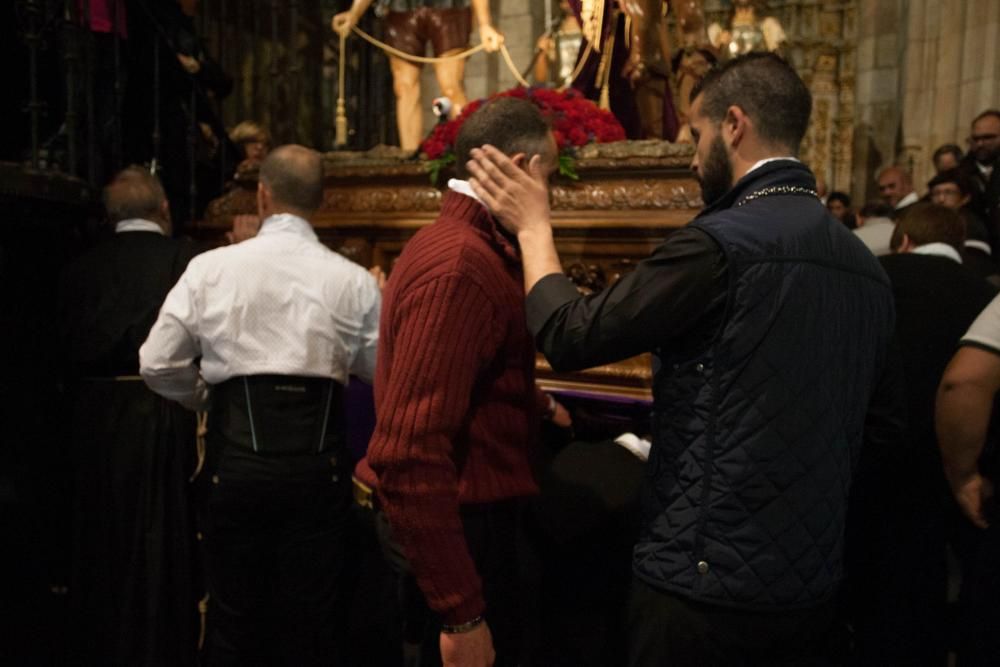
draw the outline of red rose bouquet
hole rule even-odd
[[[462,123],[481,106],[498,97],[515,97],[525,99],[536,104],[550,123],[560,151],[559,168],[560,173],[573,179],[577,178],[573,165],[573,149],[593,142],[604,143],[625,140],[624,130],[612,113],[601,109],[574,89],[556,90],[538,87],[518,87],[467,104],[456,118],[438,125],[423,143],[421,149],[431,163],[431,180],[436,182],[441,169],[455,162],[454,144]]]

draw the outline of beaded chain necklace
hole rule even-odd
[[[765,197],[775,195],[792,195],[811,196],[818,199],[819,197],[816,190],[799,186],[779,185],[765,188],[756,191],[746,196],[736,204],[736,207],[740,207],[754,200]]]

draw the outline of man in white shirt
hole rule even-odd
[[[897,214],[907,207],[919,201],[918,195],[914,192],[911,177],[901,166],[890,166],[880,172],[877,180],[879,192],[882,199],[896,210]]]
[[[321,245],[308,220],[323,201],[323,172],[320,154],[296,145],[274,150],[261,165],[257,197],[262,226],[254,239],[203,254],[192,262],[168,296],[140,353],[140,372],[151,389],[192,409],[210,409],[200,517],[210,601],[205,652],[208,664],[336,664],[338,623],[335,614],[341,610],[351,475],[345,449],[341,393],[351,373],[369,381],[374,371],[380,301],[378,286],[368,272]]]
[[[860,209],[856,215],[857,229],[852,230],[876,256],[883,256],[892,253],[890,243],[895,225],[890,216],[893,214],[893,209],[886,204],[879,202],[867,204]]]
[[[1000,521],[995,486],[1000,479],[1000,456],[997,451],[995,433],[991,425],[997,393],[1000,389],[1000,297],[996,297],[983,311],[963,336],[958,350],[945,371],[937,395],[935,421],[945,474],[959,507],[976,528],[976,539],[970,540],[964,555],[958,624],[962,629],[956,650],[960,664],[992,665],[1000,653],[1000,569]]]

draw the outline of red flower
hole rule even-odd
[[[498,93],[491,98],[512,97],[529,100],[536,104],[551,124],[560,151],[594,142],[603,143],[622,140],[626,137],[622,126],[610,112],[600,109],[591,101],[585,98],[575,89],[560,91],[544,88],[527,88],[519,87]],[[421,146],[428,159],[437,159],[454,151],[454,144],[462,122],[489,100],[477,100],[467,104],[456,119],[438,125]]]

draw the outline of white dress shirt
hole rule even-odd
[[[897,203],[894,208],[898,210],[902,209],[919,202],[919,198],[915,192],[910,192]]]
[[[365,269],[323,246],[308,222],[289,213],[267,217],[256,237],[235,245],[216,249],[194,258],[167,297],[151,332],[140,350],[140,372],[150,389],[195,410],[207,407],[208,387],[238,375],[275,374],[334,378],[345,385],[351,373],[369,381],[373,377],[378,333],[380,293],[374,278]]]
[[[853,230],[854,234],[860,238],[874,255],[883,256],[891,253],[890,242],[896,224],[891,219],[880,217],[872,217],[865,219],[863,226]]]

